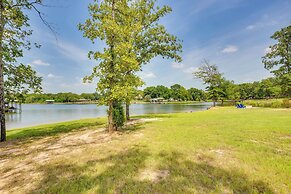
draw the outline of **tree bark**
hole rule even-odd
[[[108,106],[108,132],[111,133],[115,131],[115,126],[113,118],[113,101],[111,100],[109,100]],[[113,72],[114,70],[114,61],[115,57],[114,52],[114,34],[111,38],[110,46],[111,58],[111,67],[110,67]],[[112,3],[112,16],[113,20],[115,19],[115,15],[114,11],[115,7],[115,1],[113,0]],[[110,84],[110,88],[112,88],[114,83],[114,79],[113,81],[111,77]]]
[[[113,113],[113,103],[111,100],[108,105],[109,106],[108,111],[108,132],[110,133],[114,132],[115,129],[114,128]]]
[[[130,119],[130,115],[129,110],[130,102],[128,101],[126,101],[126,120],[129,121]]]
[[[3,52],[3,48],[2,43],[3,39],[4,27],[5,22],[2,14],[4,10],[4,6],[3,1],[0,1],[0,118],[1,136],[1,142],[6,141],[6,130],[5,115],[5,111],[4,92],[4,69]]]

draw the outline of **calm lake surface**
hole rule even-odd
[[[7,129],[12,129],[51,123],[82,119],[83,118],[88,118],[101,117],[106,116],[107,107],[103,106],[98,106],[94,104],[87,104],[83,105],[73,104],[23,104],[21,112],[14,114],[7,114],[6,117],[7,125]],[[198,111],[205,110],[212,105],[211,103],[205,103],[183,104],[134,104],[130,106],[130,111],[131,115],[140,115],[154,113],[174,113],[181,112]]]

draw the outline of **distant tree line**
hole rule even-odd
[[[220,90],[217,100],[223,101],[226,100],[238,100],[259,99],[282,98],[287,97],[285,92],[283,91],[278,83],[279,81],[275,78],[268,78],[261,81],[257,81],[250,83],[235,84],[234,82],[223,79],[220,85]],[[148,101],[155,98],[162,98],[168,101],[203,101],[212,100],[212,93],[199,89],[195,88],[191,88],[187,89],[181,85],[175,84],[170,87],[162,86],[164,85],[152,86],[148,87],[141,91],[136,92],[135,99],[139,100]],[[53,100],[58,103],[64,103],[77,102],[81,100],[96,101],[100,100],[100,94],[96,93],[87,93],[77,94],[69,92],[71,93],[43,94],[30,94],[26,95],[23,102],[28,103],[43,103],[47,100]]]
[[[58,103],[64,103],[77,102],[81,100],[85,99],[89,101],[96,101],[100,98],[99,94],[95,93],[87,93],[77,94],[69,92],[70,93],[65,93],[49,94],[51,93],[45,94],[28,94],[25,98],[25,103],[43,103],[47,100],[53,100]]]
[[[281,98],[288,97],[286,93],[282,89],[279,84],[279,80],[275,78],[268,78],[261,81],[257,81],[250,83],[235,84],[233,81],[222,79],[219,85],[219,89],[216,100],[221,100],[222,102],[225,100],[237,100],[258,99]],[[169,88],[161,85],[148,87],[143,90],[143,98],[146,102],[153,98],[164,98],[165,100],[186,101],[204,101],[213,99],[213,92],[209,91],[205,91],[200,89],[194,88],[187,89],[179,84],[175,84]]]

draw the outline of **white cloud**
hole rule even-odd
[[[154,78],[157,76],[152,72],[141,72],[141,77],[145,79],[146,78]]]
[[[254,24],[248,25],[246,28],[246,30],[252,30],[262,28],[273,26],[279,23],[275,20],[271,18],[270,18],[267,16],[266,18],[265,16],[263,20],[258,22]]]
[[[82,49],[71,43],[63,41],[61,41],[61,40],[57,42],[56,45],[57,46],[60,53],[61,53],[68,58],[79,62],[80,61],[87,61],[89,60],[87,56],[88,56],[87,54],[88,52]]]
[[[250,25],[245,28],[248,30],[252,30],[257,26],[253,25]]]
[[[60,84],[60,87],[63,88],[69,89],[73,89],[77,87],[80,88],[84,88],[84,87],[88,88],[92,88],[92,90],[93,92],[96,86],[95,84],[89,83],[85,83],[83,82],[83,78],[77,77],[75,77],[76,82],[68,83],[64,83]]]
[[[231,45],[230,45],[226,47],[220,52],[225,53],[233,53],[238,51],[238,47]]]
[[[47,78],[56,79],[57,78],[61,78],[61,76],[58,76],[51,73],[50,72],[47,76]]]
[[[41,66],[50,66],[50,64],[39,59],[35,60],[32,62],[32,65]]]
[[[197,71],[198,69],[198,67],[190,67],[186,69],[182,72],[189,74],[191,74]]]
[[[172,63],[172,68],[177,69],[183,69],[184,68],[184,64],[175,62]]]

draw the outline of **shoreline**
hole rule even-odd
[[[43,123],[35,125],[23,126],[25,127],[7,129],[7,131],[22,130],[28,128],[36,128],[43,127],[49,125],[49,126],[54,125],[55,125],[66,123],[80,122],[87,120],[97,119],[105,119],[108,117],[104,116],[99,116],[101,117],[89,117],[77,119],[60,121],[55,122]],[[167,115],[184,114],[189,113],[193,113],[207,111],[212,109],[214,108],[208,108],[203,110],[189,111],[181,112],[163,113],[154,113],[135,115],[131,115],[131,119],[138,118],[152,116]],[[225,108],[223,107],[218,107],[221,108]]]

